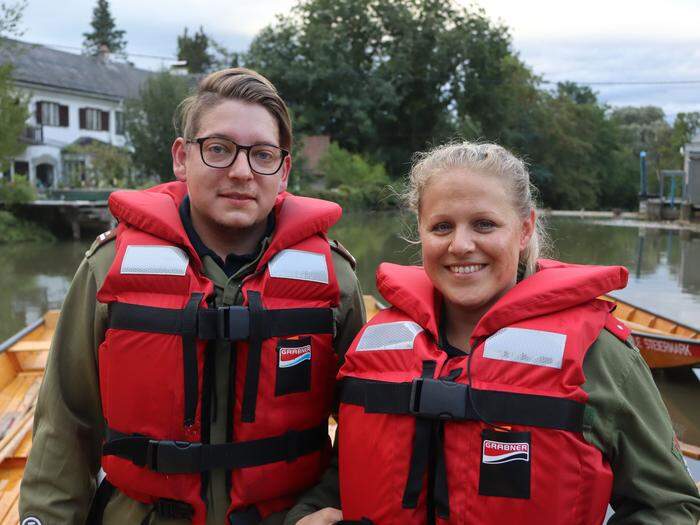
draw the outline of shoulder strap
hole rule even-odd
[[[355,270],[356,268],[356,260],[352,254],[336,239],[331,239],[329,242],[331,249],[339,254],[348,261],[352,269]]]
[[[89,258],[102,246],[116,238],[117,230],[118,229],[114,228],[97,236],[95,240],[88,250],[86,251],[85,256]]]

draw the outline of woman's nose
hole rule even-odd
[[[462,254],[472,252],[475,246],[473,237],[471,233],[462,228],[457,228],[454,233],[454,235],[450,243],[449,248],[450,253],[457,254]]]

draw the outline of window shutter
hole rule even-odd
[[[109,131],[109,119],[110,113],[106,111],[102,111],[101,114],[101,121],[102,127],[101,125],[101,130],[105,131]]]
[[[68,106],[63,105],[59,105],[59,126],[64,127],[68,127],[69,123]]]
[[[42,103],[40,102],[36,102],[36,107],[35,116],[37,124],[42,124]]]
[[[79,125],[80,129],[86,129],[86,108],[80,108],[79,111]]]

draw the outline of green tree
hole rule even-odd
[[[83,33],[84,38],[83,45],[84,51],[88,54],[95,56],[100,53],[102,46],[106,46],[110,53],[120,56],[125,57],[126,48],[125,31],[116,29],[115,21],[111,14],[108,0],[98,0],[97,4],[93,10],[93,15],[91,23],[92,32],[87,33]]]
[[[173,176],[172,171],[171,146],[174,139],[179,135],[173,124],[173,116],[180,102],[188,95],[189,89],[188,78],[171,75],[166,72],[161,72],[149,78],[142,88],[139,99],[128,101],[126,105],[125,122],[128,139],[134,150],[133,156],[134,164],[145,176],[158,178],[162,181],[172,180]]]
[[[545,206],[562,209],[593,209],[601,207],[632,207],[636,202],[637,187],[631,181],[636,173],[624,159],[628,151],[623,148],[622,131],[609,117],[607,107],[599,103],[596,95],[590,88],[570,83],[560,83],[554,91],[542,91],[537,104],[533,109],[532,135],[528,140],[525,148],[535,183],[539,189]]]
[[[5,61],[4,57],[0,65],[0,172],[6,171],[12,158],[22,153],[26,148],[26,144],[22,142],[20,138],[25,127],[29,116],[28,105],[28,97],[16,89],[12,81],[12,65],[9,60]],[[0,56],[12,53],[11,44],[4,37],[19,36],[23,33],[19,25],[27,2],[20,2],[15,4],[0,4]]]
[[[677,114],[672,127],[671,127],[669,140],[663,146],[660,153],[663,160],[663,165],[664,169],[683,169],[684,156],[681,152],[681,148],[688,144],[700,130],[700,112],[682,112]]]
[[[530,95],[534,87],[534,78],[510,49],[510,37],[505,27],[491,23],[481,9],[466,9],[449,0],[301,0],[290,15],[264,30],[254,39],[245,58],[246,64],[268,75],[294,110],[296,128],[307,134],[329,134],[341,147],[354,152],[361,151],[383,162],[394,177],[403,175],[412,152],[458,134],[496,138],[503,129],[503,116],[516,120],[518,111],[508,111],[527,105],[513,102]],[[507,105],[498,98],[508,94]],[[512,89],[525,83],[527,90]]]
[[[194,74],[204,73],[210,69],[214,60],[213,56],[209,52],[209,48],[211,44],[209,37],[204,32],[202,27],[200,26],[199,30],[190,37],[188,34],[188,30],[186,26],[182,35],[177,37],[178,53],[178,60],[187,60],[187,68],[189,73]]]

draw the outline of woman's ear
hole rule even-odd
[[[520,242],[520,251],[522,252],[527,247],[530,240],[535,231],[536,217],[536,213],[534,209],[531,209],[529,214],[527,218],[523,221]]]

